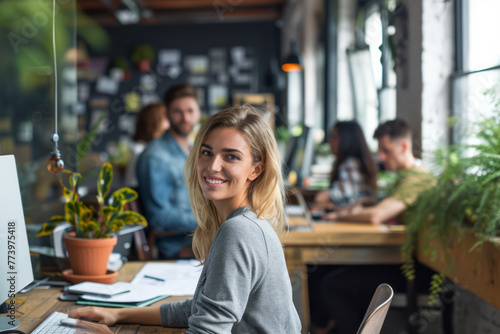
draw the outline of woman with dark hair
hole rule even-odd
[[[340,208],[373,198],[376,190],[376,183],[378,170],[370,151],[369,150],[361,128],[356,121],[342,121],[336,123],[332,130],[329,142],[332,152],[336,157],[331,175],[331,185],[329,190],[322,191],[317,194],[315,199],[316,207],[327,207]]]
[[[165,131],[169,129],[170,124],[166,114],[166,107],[161,103],[153,103],[142,108],[137,117],[136,122],[136,127],[135,132],[132,138],[134,142],[130,144],[131,155],[125,176],[125,184],[130,187],[136,188],[138,185],[136,174],[136,166],[138,158],[149,142],[162,136]]]

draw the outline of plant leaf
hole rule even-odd
[[[41,229],[36,235],[37,237],[50,235],[57,226],[62,223],[66,221],[65,217],[61,216],[52,216],[49,222],[43,224]]]
[[[104,199],[109,191],[109,188],[112,181],[113,175],[112,166],[108,163],[104,163],[101,169],[97,183],[97,188],[98,192],[97,199],[99,203],[99,204],[103,205],[104,203]]]
[[[72,188],[76,188],[77,184],[78,184],[78,180],[81,178],[81,174],[79,173],[71,173],[69,180],[70,184]]]
[[[128,187],[125,187],[118,190],[113,193],[110,199],[109,204],[116,207],[117,206],[117,202],[123,205],[136,199],[138,196],[136,191]]]
[[[120,213],[117,217],[117,219],[122,220],[126,223],[124,224],[132,225],[137,224],[145,226],[147,226],[147,222],[144,216],[136,212],[127,210]]]

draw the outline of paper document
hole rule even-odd
[[[110,297],[130,291],[130,283],[122,282],[117,282],[113,284],[106,284],[91,282],[83,282],[68,287],[67,291],[71,293],[82,294],[88,294],[93,295],[107,299],[111,298]]]
[[[129,283],[125,283],[130,291],[122,293],[109,297],[103,297],[95,295],[82,295],[81,298],[87,300],[104,302],[123,303],[137,303],[152,299],[166,294],[156,288],[152,288],[151,286],[140,285]]]
[[[132,281],[131,283],[135,285],[143,285],[151,289],[151,286],[160,293],[175,296],[193,295],[196,289],[203,267],[199,265],[199,261],[179,261],[175,263],[147,263],[139,272]]]

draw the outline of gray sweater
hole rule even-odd
[[[281,243],[274,230],[267,221],[258,219],[255,213],[247,207],[241,207],[232,212],[216,233],[193,298],[182,302],[167,303],[161,306],[162,326],[175,327],[189,327],[187,333],[262,333],[287,334],[300,333],[301,329],[300,321],[292,300],[292,291]]]

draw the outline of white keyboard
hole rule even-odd
[[[77,329],[76,327],[62,325],[61,322],[62,319],[67,319],[68,315],[64,313],[58,312],[54,312],[47,318],[31,333],[34,334],[75,334]]]

